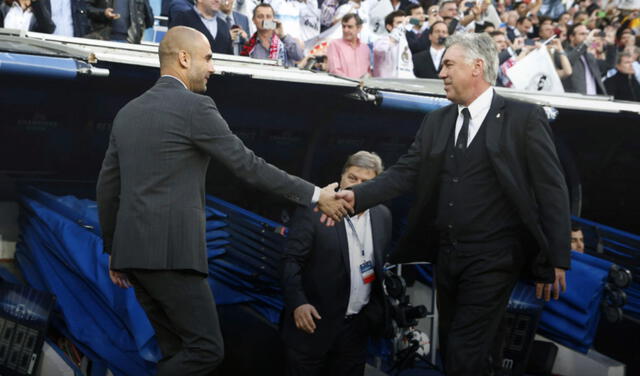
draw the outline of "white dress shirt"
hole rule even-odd
[[[371,283],[364,284],[360,270],[360,265],[366,260],[370,260],[374,265],[372,231],[370,217],[370,211],[366,210],[362,215],[351,217],[351,221],[353,224],[357,234],[357,239],[346,219],[343,221],[346,228],[349,252],[350,274],[350,289],[349,300],[346,315],[357,314],[369,301],[371,289]],[[361,253],[361,242],[363,242],[365,253],[364,260]],[[380,276],[375,277],[380,279]]]
[[[23,10],[18,1],[14,1],[11,6],[9,10],[5,16],[4,23],[4,28],[17,29],[25,31],[29,30],[30,25],[33,14],[30,7]]]
[[[440,65],[440,63],[446,49],[444,47],[440,49],[434,49],[431,45],[430,49],[430,53],[434,66],[436,70],[437,71]]]
[[[471,103],[468,107],[471,118],[469,122],[469,128],[467,146],[468,148],[480,128],[489,110],[491,105],[494,93],[492,87],[490,87]],[[456,144],[458,135],[462,127],[463,121],[463,116],[461,113],[466,106],[458,105],[458,115],[455,128],[455,136],[454,145]]]
[[[71,7],[71,0],[51,0],[51,13],[52,19],[56,26],[55,31],[52,33],[55,35],[60,35],[70,37],[74,37],[73,21]]]

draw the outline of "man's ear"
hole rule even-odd
[[[190,66],[190,60],[191,60],[190,56],[186,51],[182,50],[181,49],[178,53],[178,57],[179,63],[182,68],[188,69]]]
[[[472,74],[474,77],[483,76],[484,72],[484,64],[483,60],[479,59],[476,59],[474,62],[473,66],[473,70]]]

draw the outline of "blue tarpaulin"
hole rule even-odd
[[[58,330],[73,341],[80,350],[97,363],[105,364],[117,375],[151,375],[160,356],[153,329],[136,299],[132,289],[121,289],[112,284],[108,275],[108,256],[102,253],[102,243],[95,202],[68,196],[60,197],[29,187],[24,189],[21,198],[20,224],[22,236],[17,246],[16,257],[19,266],[29,284],[38,289],[53,293],[57,298],[56,310],[52,316],[52,323]],[[286,230],[284,226],[208,195],[206,213],[207,221],[206,228],[207,248],[210,274],[209,282],[218,305],[246,303],[271,323],[277,323],[283,306],[277,268]]]

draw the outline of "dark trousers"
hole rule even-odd
[[[286,344],[286,376],[293,376],[362,376],[364,373],[366,357],[367,331],[366,317],[360,313],[352,319],[343,321],[337,329],[336,337],[330,346],[327,352],[321,352],[310,354],[301,352],[291,344]]]
[[[136,269],[128,272],[130,280],[133,285],[137,299],[146,313],[154,329],[163,357],[157,367],[157,376],[191,375],[210,375],[222,361],[224,354],[224,348],[214,299],[206,277],[198,273],[187,271],[162,270],[158,271]]]
[[[498,344],[497,336],[511,293],[520,274],[524,262],[521,247],[515,247],[494,250],[467,252],[461,252],[449,247],[441,247],[438,252],[436,275],[437,301],[439,313],[439,328],[440,348],[443,358],[446,374],[450,376],[475,375],[491,374],[490,355]]]

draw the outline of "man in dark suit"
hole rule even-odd
[[[241,46],[245,44],[248,39],[248,36],[250,32],[248,17],[239,12],[233,10],[234,8],[235,0],[222,0],[220,10],[217,14],[218,17],[224,20],[229,27],[233,46],[233,55],[239,55]]]
[[[432,25],[428,31],[429,45],[427,49],[414,55],[413,58],[414,73],[417,78],[429,78],[434,79],[438,78],[438,72],[440,71],[441,61],[445,51],[444,42],[449,35],[447,25],[441,21],[437,21]]]
[[[176,26],[185,26],[193,28],[204,34],[208,40],[213,52],[233,55],[233,49],[229,26],[226,22],[218,17],[217,15],[220,10],[220,0],[197,0],[193,8],[182,12],[178,12],[169,19],[169,28]]]
[[[369,333],[381,332],[385,321],[384,296],[382,288],[383,267],[385,260],[385,251],[391,238],[391,218],[389,209],[379,204],[333,227],[324,226],[319,220],[320,215],[309,208],[299,208],[293,217],[283,257],[282,270],[282,284],[285,300],[285,308],[283,312],[283,338],[286,345],[287,375],[292,376],[352,375],[363,376],[364,370],[367,338]],[[373,178],[382,171],[382,162],[376,154],[361,151],[349,157],[343,169],[340,187],[347,188]],[[361,273],[361,264],[370,263],[366,272]]]
[[[185,27],[177,27],[168,31],[159,47],[161,77],[155,86],[123,107],[114,120],[109,144],[97,184],[97,200],[105,252],[110,254],[110,278],[120,287],[133,286],[138,299],[153,325],[163,357],[158,364],[158,375],[209,375],[223,359],[223,345],[214,301],[207,279],[207,264],[205,230],[205,175],[210,159],[215,158],[244,181],[265,191],[277,194],[299,205],[308,206],[318,199],[318,209],[331,213],[338,221],[347,212],[329,191],[335,184],[322,190],[267,163],[252,152],[232,133],[210,97],[198,94],[205,92],[208,79],[213,72],[212,53],[206,37],[196,30]]]
[[[357,212],[404,193],[415,192],[417,196],[409,215],[408,228],[391,258],[391,262],[426,261],[436,262],[436,279],[441,347],[447,375],[482,375],[489,371],[489,355],[514,284],[529,268],[536,282],[536,293],[539,298],[558,298],[560,290],[566,289],[565,271],[570,265],[569,247],[570,224],[568,193],[544,111],[539,106],[506,99],[495,93],[491,87],[497,76],[497,53],[495,44],[487,34],[464,33],[449,37],[440,73],[447,96],[453,104],[432,112],[424,120],[409,151],[393,166],[375,179],[336,194],[354,204]]]

